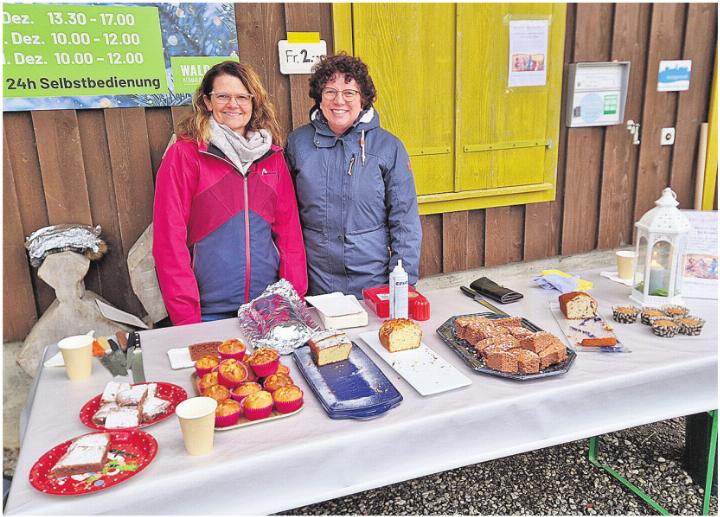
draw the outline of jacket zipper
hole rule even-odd
[[[352,176],[352,172],[355,161],[355,154],[353,154],[351,158],[350,163],[347,174],[350,176]]]
[[[231,166],[235,170],[243,177],[245,227],[246,263],[245,299],[245,303],[249,303],[251,271],[250,235],[249,218],[248,193],[247,182],[247,176],[242,174],[232,162],[206,151],[199,150],[199,153],[211,156],[224,162]],[[248,174],[250,173],[250,169],[248,169]]]

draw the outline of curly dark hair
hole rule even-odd
[[[322,90],[336,73],[343,74],[347,83],[354,78],[360,88],[362,105],[362,110],[371,107],[376,98],[376,92],[373,81],[369,74],[367,65],[358,58],[347,54],[341,51],[339,54],[322,57],[318,63],[313,67],[313,73],[309,80],[309,84],[310,88],[309,95],[315,102],[317,107],[321,104]]]

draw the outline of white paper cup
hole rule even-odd
[[[632,251],[617,251],[616,253],[617,269],[619,278],[626,280],[629,280],[633,278],[633,272],[635,265],[636,253]]]
[[[215,420],[215,411],[217,407],[217,401],[209,397],[195,397],[186,400],[178,404],[175,411],[178,417],[186,450],[191,455],[203,455],[208,454],[212,451],[213,447]]]
[[[58,342],[58,347],[62,354],[68,378],[72,381],[86,379],[90,377],[92,370],[92,345],[94,338],[89,335],[78,335],[65,338]]]

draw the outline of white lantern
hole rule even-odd
[[[690,227],[688,219],[677,207],[676,194],[668,187],[663,190],[662,195],[655,203],[655,207],[643,215],[637,223],[636,262],[633,285],[630,299],[644,306],[658,306],[666,304],[682,304],[681,292],[682,282],[682,262],[686,244],[686,237]]]

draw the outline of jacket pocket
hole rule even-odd
[[[370,228],[351,231],[347,233],[347,235],[354,236],[366,234],[372,232],[374,232],[384,227],[386,225],[382,224],[378,224]]]

